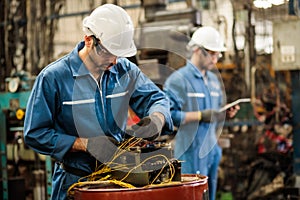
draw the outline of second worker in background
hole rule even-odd
[[[194,33],[187,47],[192,51],[191,59],[187,61],[187,65],[172,73],[165,82],[164,89],[171,101],[171,112],[174,125],[178,128],[175,139],[175,157],[182,161],[182,174],[200,174],[208,176],[209,192],[210,200],[214,200],[216,196],[218,169],[222,154],[221,148],[218,144],[216,131],[218,127],[218,122],[224,122],[226,112],[217,112],[225,104],[225,100],[222,86],[215,73],[211,72],[218,60],[221,52],[226,50],[222,39],[219,33],[213,27],[199,27]],[[226,111],[230,118],[235,115],[238,108]]]

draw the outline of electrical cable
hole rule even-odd
[[[112,159],[106,163],[103,163],[96,167],[94,172],[87,176],[80,178],[77,182],[70,186],[67,193],[69,197],[73,196],[75,193],[74,189],[92,185],[99,185],[114,184],[120,186],[124,188],[136,188],[135,186],[129,183],[125,182],[127,177],[135,170],[143,165],[148,161],[159,157],[163,158],[166,162],[160,170],[156,175],[149,185],[143,186],[146,187],[153,186],[155,182],[156,182],[163,172],[167,165],[171,176],[166,180],[160,182],[159,185],[163,184],[167,184],[171,182],[175,174],[175,167],[171,162],[165,155],[161,154],[154,155],[149,157],[145,159],[137,165],[132,166],[129,164],[122,164],[114,162],[116,159],[126,152],[131,150],[132,148],[137,146],[144,139],[140,138],[136,138],[132,137],[122,143],[118,148],[112,157]],[[117,179],[112,176],[112,172],[117,171],[121,171],[124,170],[129,170],[120,180],[115,180]]]

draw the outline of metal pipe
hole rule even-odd
[[[87,15],[92,11],[90,10],[85,10],[87,11],[83,11],[77,12],[64,14],[58,15],[57,14],[51,15],[47,17],[47,20],[59,19],[62,18],[71,17]],[[19,24],[24,25],[28,22],[27,21],[26,19],[19,19],[21,20],[12,21],[14,22],[8,21],[9,20],[0,23],[0,28],[4,26],[10,25],[13,24]],[[141,7],[141,5],[139,4],[131,4],[133,5],[121,6],[125,9],[132,9]]]
[[[2,184],[2,199],[4,200],[8,200],[8,183],[7,166],[7,159],[6,140],[6,118],[4,113],[1,107],[1,103],[0,105],[0,147],[1,165]]]
[[[34,170],[33,173],[35,181],[35,185],[33,191],[34,200],[45,200],[46,195],[45,194],[45,172],[42,170]]]
[[[254,101],[256,98],[255,94],[256,90],[255,78],[256,68],[257,67],[253,66],[251,68],[251,102],[255,103],[254,102]]]

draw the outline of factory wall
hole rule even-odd
[[[54,45],[55,50],[54,57],[56,58],[73,49],[77,42],[81,41],[83,39],[82,24],[82,20],[87,16],[89,11],[96,6],[101,4],[102,0],[95,0],[93,4],[89,4],[89,1],[71,0],[67,0],[65,5],[62,9],[61,16],[64,16],[59,19],[57,30],[55,34]],[[208,25],[216,27],[220,31],[223,36],[229,51],[228,55],[232,53],[232,35],[231,31],[232,25],[232,6],[229,0],[221,1],[223,0],[216,0],[215,3],[211,5],[214,9],[203,9],[200,5],[196,5],[201,11],[202,18],[203,25]],[[132,0],[128,1],[121,1],[120,4],[122,6],[128,11],[132,19],[135,26],[137,27],[145,20],[144,13],[144,9],[138,5],[140,5],[140,0]],[[167,6],[166,10],[179,10],[187,8],[187,5],[185,1],[181,1],[173,2],[170,1]],[[109,4],[113,2],[108,1]]]

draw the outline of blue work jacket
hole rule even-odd
[[[223,103],[223,95],[222,88],[218,79],[214,73],[207,71],[206,80],[204,78],[201,72],[193,65],[188,61],[185,66],[174,72],[169,76],[165,83],[164,88],[165,91],[170,100],[171,106],[171,113],[174,124],[178,129],[175,138],[175,157],[178,159],[183,161],[182,168],[183,173],[188,173],[195,174],[200,172],[200,159],[204,158],[214,148],[217,143],[216,128],[216,123],[195,122],[183,124],[185,117],[185,112],[194,111],[199,111],[209,109],[213,109],[218,110]]]
[[[84,47],[84,43],[81,41],[73,51],[44,68],[37,77],[28,100],[26,111],[24,130],[24,137],[26,144],[40,154],[49,155],[58,162],[63,163],[69,166],[89,172],[94,172],[95,158],[86,152],[69,152],[76,138],[81,137],[87,138],[102,135],[107,135],[113,137],[118,141],[122,141],[124,137],[124,131],[126,127],[128,109],[129,105],[140,118],[155,112],[160,112],[165,116],[166,123],[161,134],[167,134],[173,132],[173,124],[171,118],[169,107],[169,102],[164,93],[149,79],[144,75],[136,65],[125,58],[118,58],[117,63],[110,70],[103,73],[99,82],[96,81],[87,69],[78,55],[78,51]],[[70,185],[77,181],[79,177],[70,178],[59,166],[55,166],[53,177],[53,193],[52,199],[66,199],[66,191]],[[101,153],[101,146],[99,150]]]

